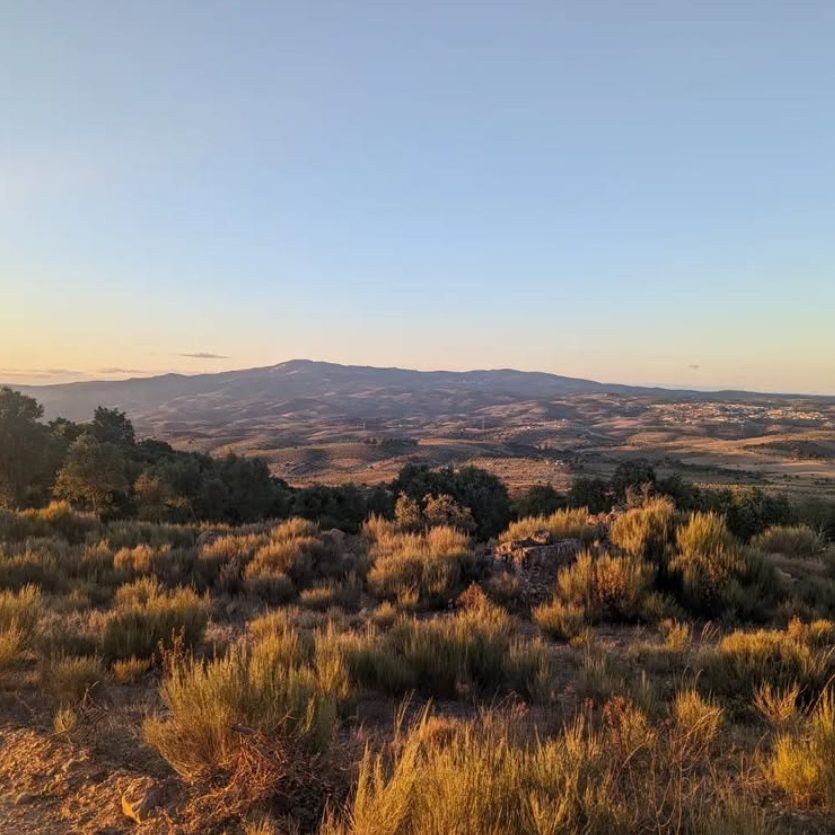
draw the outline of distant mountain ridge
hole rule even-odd
[[[10,385],[42,402],[48,415],[86,421],[98,404],[122,409],[143,429],[193,426],[214,426],[252,420],[260,422],[284,418],[326,420],[434,420],[445,415],[472,413],[479,409],[529,401],[541,402],[573,395],[653,396],[662,399],[721,399],[760,400],[792,396],[734,392],[703,392],[611,384],[541,372],[530,372],[507,369],[464,371],[425,371],[345,365],[307,360],[292,360],[274,366],[196,375],[171,374],[114,381],[91,381],[35,386]]]

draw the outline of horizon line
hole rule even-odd
[[[577,377],[553,371],[524,370],[507,366],[491,368],[474,368],[462,370],[451,370],[443,368],[424,369],[394,366],[348,363],[297,357],[276,363],[215,371],[150,370],[146,373],[139,371],[128,377],[90,376],[84,379],[39,383],[35,382],[23,383],[12,382],[0,379],[0,386],[16,389],[41,389],[96,384],[124,383],[173,376],[187,378],[191,377],[212,376],[270,370],[293,364],[327,365],[336,367],[383,371],[400,371],[421,374],[445,374],[456,375],[509,372],[526,375],[541,375],[606,386],[690,394],[736,394],[796,398],[835,398],[835,392],[825,393],[778,391],[768,391],[739,388],[701,386],[697,388],[673,384],[642,384],[602,381],[586,377]],[[26,371],[22,369],[16,372],[22,376]],[[94,373],[79,371],[79,375]]]

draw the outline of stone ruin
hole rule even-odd
[[[548,530],[536,532],[529,537],[502,543],[494,550],[494,567],[498,570],[512,573],[521,581],[524,595],[531,605],[550,600],[554,592],[556,576],[559,568],[572,563],[584,546],[580,540],[571,538],[554,539]]]

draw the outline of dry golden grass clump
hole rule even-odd
[[[513,692],[533,700],[547,699],[550,692],[551,669],[546,649],[540,642],[519,637],[511,617],[479,595],[473,595],[467,606],[454,615],[429,619],[401,618],[384,633],[371,626],[362,632],[350,632],[332,635],[344,657],[352,678],[357,684],[395,694],[417,689],[427,694],[445,698]]]
[[[407,604],[429,606],[449,602],[461,592],[473,575],[475,560],[469,538],[465,533],[450,527],[434,527],[423,533],[396,533],[384,532],[383,536],[372,544],[370,553],[371,567],[368,574],[368,584],[371,591],[382,598]]]
[[[336,700],[319,679],[316,664],[293,629],[286,624],[280,628],[268,629],[265,625],[258,640],[233,644],[226,656],[205,662],[190,658],[174,662],[161,687],[161,696],[170,715],[147,719],[144,728],[146,740],[160,751],[176,771],[187,779],[194,780],[211,773],[233,770],[241,748],[243,735],[260,732],[285,745],[289,754],[310,756],[325,749],[330,742],[337,716]],[[328,680],[333,681],[333,670],[328,670]]]
[[[734,700],[747,709],[763,685],[785,689],[798,686],[804,700],[813,699],[822,689],[835,671],[835,640],[831,622],[817,622],[806,625],[794,620],[786,630],[764,629],[752,631],[736,631],[722,638],[716,646],[704,648],[697,660],[703,674],[700,683],[708,690]]]
[[[774,749],[767,767],[767,772],[774,784],[782,790],[794,803],[803,806],[816,803],[831,811],[835,811],[835,697],[831,690],[825,690],[811,712],[794,731],[781,733],[775,742]]]
[[[88,697],[95,697],[95,690],[105,681],[106,675],[101,659],[95,656],[68,656],[64,655],[48,659],[44,663],[42,674],[42,681],[51,695],[64,705],[76,704]]]
[[[9,591],[0,591],[0,670],[14,663],[24,651],[32,647],[35,639],[42,614],[42,604],[40,590],[34,586],[26,585],[17,592]]]
[[[605,553],[598,555],[586,550],[578,556],[574,563],[560,569],[557,577],[555,601],[584,610],[586,622],[595,623],[605,619],[614,621],[633,620],[642,614],[644,603],[652,588],[655,571],[651,564],[641,558],[632,556],[615,556]]]
[[[208,618],[208,603],[191,589],[182,587],[169,591],[164,589],[155,578],[143,578],[117,589],[114,608],[107,619],[102,640],[104,656],[110,660],[127,659],[132,657],[147,659],[154,655],[160,644],[170,644],[175,637],[181,637],[186,647],[193,647],[201,640]]]
[[[650,560],[658,564],[662,563],[665,559],[668,545],[673,541],[676,515],[675,506],[669,499],[661,497],[646,501],[642,506],[631,508],[615,519],[609,530],[609,538],[615,546],[630,555]]]
[[[583,606],[572,603],[565,603],[556,598],[535,608],[532,613],[533,620],[546,634],[553,638],[571,640],[581,634],[586,627],[586,610]]]
[[[641,710],[622,698],[606,705],[600,725],[582,714],[553,739],[531,738],[503,716],[486,717],[477,721],[446,722],[439,730],[425,712],[410,728],[399,727],[391,747],[379,752],[368,749],[362,761],[354,795],[344,814],[332,813],[322,826],[321,835],[445,835],[450,832],[483,835],[510,832],[526,835],[585,833],[592,835],[673,832],[713,835],[761,835],[770,831],[763,812],[756,808],[745,785],[730,792],[720,774],[710,767],[709,753],[721,720],[715,709],[693,694],[681,699],[680,718],[659,733]]]
[[[536,516],[524,518],[510,524],[506,531],[500,535],[500,542],[527,539],[540,532],[547,532],[554,539],[578,539],[584,542],[591,542],[600,536],[601,528],[596,524],[592,522],[587,507],[577,509],[560,509],[548,516]]]
[[[247,544],[234,557],[246,564],[243,570],[245,588],[269,602],[278,604],[289,601],[299,591],[317,582],[322,583],[344,579],[346,575],[359,567],[358,557],[347,548],[344,536],[321,532],[315,523],[299,518],[294,518],[273,527],[265,538],[247,537]],[[226,543],[224,551],[229,555],[232,543]]]
[[[94,514],[81,512],[73,509],[68,502],[53,502],[44,508],[15,511],[0,509],[0,542],[21,542],[27,539],[38,538],[59,538],[72,543],[82,542],[86,536],[100,528],[100,522]]]
[[[680,582],[680,601],[695,614],[706,617],[728,614],[748,617],[761,612],[773,601],[778,587],[773,570],[755,550],[743,548],[731,533],[723,516],[713,513],[694,513],[677,532],[677,551],[668,568]]]

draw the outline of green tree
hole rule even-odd
[[[4,386],[0,391],[0,504],[13,507],[24,506],[42,484],[45,467],[45,446],[48,430],[40,421],[43,415],[43,407],[34,399]]]
[[[132,447],[135,443],[135,433],[133,425],[124,412],[99,406],[95,410],[91,428],[92,433],[97,440],[102,443],[110,443],[122,447]]]
[[[55,496],[98,513],[105,513],[113,510],[126,501],[129,485],[126,460],[120,448],[113,443],[99,442],[93,435],[85,433],[78,438],[69,449],[65,463],[58,473],[54,489]]]
[[[567,506],[567,497],[558,491],[550,484],[540,484],[533,486],[528,490],[513,503],[513,512],[517,518],[523,518],[535,516],[549,516],[557,510]]]
[[[611,509],[612,501],[609,491],[609,486],[605,480],[597,477],[578,477],[573,481],[568,494],[568,502],[570,507],[575,508],[587,507],[591,513],[602,513]]]
[[[656,472],[649,462],[643,459],[636,459],[632,461],[623,462],[617,466],[611,480],[611,487],[618,501],[623,501],[629,491],[638,491],[646,488],[653,489],[657,479]]]

